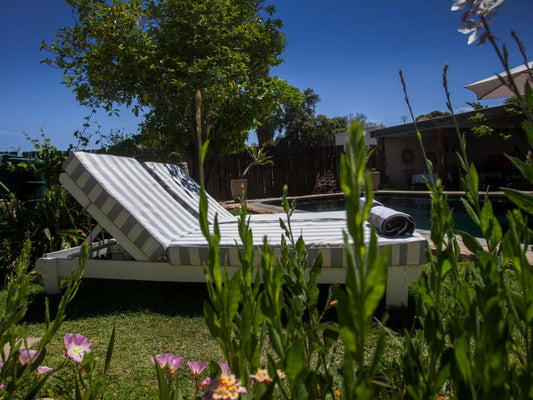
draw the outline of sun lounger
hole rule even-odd
[[[177,164],[154,162],[144,162],[143,165],[147,170],[175,200],[182,205],[195,216],[199,217],[199,210],[200,186],[181,168]],[[207,193],[208,209],[208,220],[210,224],[214,223],[215,215],[218,215],[218,222],[236,221],[238,217],[231,214],[212,197]],[[293,214],[292,220],[309,220],[318,218],[337,219],[345,220],[346,216],[345,211],[326,211],[318,213],[309,213],[301,212]],[[262,221],[277,221],[281,218],[285,218],[284,213],[276,213],[272,214],[250,214],[251,222]]]
[[[114,238],[91,244],[91,258],[87,263],[84,276],[90,278],[196,282],[204,281],[203,263],[207,260],[208,246],[199,228],[196,216],[171,196],[147,171],[142,165],[132,158],[79,152],[73,152],[64,165],[64,172],[60,178],[63,185],[80,203],[102,228]],[[346,229],[346,220],[338,218],[316,217],[310,220],[306,219],[293,221],[294,234],[303,236],[311,259],[320,252],[323,256],[323,270],[319,283],[345,282],[346,264],[342,231]],[[392,304],[407,303],[407,286],[417,279],[425,261],[424,238],[415,234],[409,238],[395,239],[380,237],[378,241],[380,248],[390,247],[386,302]],[[36,262],[36,270],[44,276],[46,293],[58,293],[60,289],[60,279],[76,268],[80,247],[47,254]],[[221,258],[231,274],[240,266],[236,248],[239,239],[236,219],[221,218]],[[267,235],[269,244],[279,253],[282,232],[277,219],[252,221],[254,247],[259,252],[263,243],[263,236]],[[105,258],[95,257],[106,254]]]

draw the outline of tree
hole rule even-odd
[[[346,131],[347,127],[347,117],[339,117],[329,118],[324,115],[315,115],[316,105],[320,100],[319,95],[315,93],[312,89],[308,88],[303,91],[303,97],[301,101],[289,104],[285,104],[281,113],[272,117],[274,122],[275,130],[280,133],[277,138],[278,143],[282,145],[292,146],[303,145],[307,146],[320,145],[329,145],[334,144],[334,134],[340,132]]]
[[[436,110],[426,114],[422,114],[417,117],[416,116],[416,121],[422,121],[440,117],[444,116],[451,115],[451,113],[447,111],[445,112],[437,110]]]
[[[156,2],[149,0],[68,0],[75,17],[73,25],[60,29],[52,43],[42,43],[41,47],[51,52],[55,57],[44,60],[47,64],[62,69],[65,77],[63,83],[72,90],[81,104],[95,108],[102,107],[112,114],[117,105],[127,105],[135,114],[144,113],[141,132],[146,141],[158,145],[161,151],[169,153],[176,150],[193,159],[193,175],[198,176],[197,143],[194,99],[196,91],[200,90],[203,96],[201,134],[202,141],[209,139],[211,155],[243,149],[249,131],[260,117],[271,113],[280,102],[281,95],[294,89],[283,81],[264,72],[283,61],[280,56],[285,46],[285,37],[281,31],[282,21],[273,18],[275,6],[265,6],[264,1],[248,0],[235,0],[230,2],[223,0],[163,0]]]

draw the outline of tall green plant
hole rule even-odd
[[[273,354],[266,354],[269,361],[269,373],[273,380],[279,382],[278,370],[282,370],[288,378],[288,384],[278,385],[284,397],[296,399],[334,398],[339,379],[344,378],[344,391],[346,398],[373,398],[380,390],[373,380],[380,369],[386,331],[382,328],[376,328],[373,316],[384,294],[387,277],[388,251],[378,251],[376,231],[372,228],[369,234],[363,226],[369,215],[373,196],[370,178],[366,171],[367,156],[362,124],[354,123],[351,128],[346,157],[342,161],[342,183],[347,203],[348,231],[345,235],[348,262],[346,290],[331,288],[325,307],[320,308],[318,282],[323,262],[320,255],[314,260],[309,260],[303,238],[292,235],[291,218],[295,205],[290,206],[284,193],[283,204],[288,222],[279,221],[284,232],[279,259],[274,258],[274,252],[265,239],[261,260],[261,276],[264,289],[260,289],[259,273],[254,268],[254,253],[252,235],[247,218],[246,202],[241,204],[243,210],[239,223],[239,229],[242,246],[239,250],[241,266],[231,278],[221,263],[219,250],[220,234],[216,219],[211,233],[206,216],[207,201],[203,192],[200,201],[200,223],[210,248],[206,271],[206,279],[210,300],[204,307],[204,313],[211,333],[219,342],[232,370],[244,382],[249,382],[249,373],[260,366],[265,323]],[[366,340],[377,332],[378,336],[377,346],[369,363],[366,354]],[[324,322],[325,313],[334,304],[338,304],[339,324]],[[344,364],[341,375],[335,357],[341,341],[344,346]],[[274,386],[254,394],[258,397],[271,398]],[[359,195],[363,189],[369,198],[361,208]]]
[[[7,283],[5,303],[0,309],[0,346],[3,350],[0,354],[2,362],[0,370],[0,384],[2,388],[0,395],[5,395],[9,398],[16,398],[31,399],[36,398],[49,378],[50,373],[39,373],[39,368],[46,355],[46,347],[50,342],[59,329],[65,317],[65,311],[68,304],[76,295],[87,259],[88,247],[84,246],[78,267],[71,274],[68,283],[62,296],[54,319],[50,320],[48,300],[45,305],[45,319],[46,329],[38,343],[36,352],[30,354],[27,341],[26,326],[22,322],[28,308],[29,286],[30,277],[28,273],[29,264],[30,242],[26,241],[22,251],[15,264],[14,271],[10,275]],[[21,351],[28,355],[28,360],[21,361]]]
[[[200,214],[199,218],[202,231],[209,245],[209,258],[205,268],[205,275],[210,301],[204,304],[204,312],[209,329],[214,338],[218,341],[232,371],[247,384],[251,373],[256,371],[259,366],[259,359],[263,338],[263,318],[260,308],[260,295],[259,274],[255,273],[253,238],[246,216],[246,204],[243,205],[243,212],[239,221],[239,233],[243,246],[238,252],[241,268],[230,278],[227,269],[222,267],[220,256],[220,231],[217,217],[211,234],[207,218],[207,198],[205,193],[202,168],[200,171],[200,182],[202,189],[200,195]],[[199,141],[201,136],[201,95],[198,90],[196,98],[198,133]],[[208,141],[200,147],[199,160],[203,163],[207,151]]]
[[[504,233],[498,221],[494,216],[491,203],[487,196],[480,196],[476,167],[468,159],[466,152],[466,135],[456,128],[461,151],[457,154],[464,175],[461,180],[466,195],[462,202],[473,221],[479,228],[486,243],[483,247],[479,240],[466,232],[458,232],[464,243],[476,258],[474,264],[459,276],[457,268],[458,247],[452,220],[440,180],[427,184],[432,193],[432,238],[437,251],[419,283],[417,313],[423,331],[405,338],[405,352],[401,363],[402,375],[401,393],[407,398],[423,399],[433,398],[444,390],[458,399],[482,399],[496,396],[500,398],[531,398],[533,378],[530,360],[531,349],[532,307],[531,279],[532,271],[525,254],[531,239],[526,214],[531,214],[531,195],[512,189],[502,189],[518,208],[508,213],[509,229]],[[467,7],[463,20],[472,27],[468,32],[493,44],[507,71],[509,70],[505,47],[499,50],[487,23],[501,2],[456,1],[454,8]],[[530,87],[525,87],[525,95],[518,101],[527,108],[523,111],[526,119],[524,126],[531,144],[533,137],[531,112],[526,109],[533,103]],[[533,169],[529,163],[509,157],[529,182],[533,184]],[[507,277],[510,273],[521,286],[518,293],[509,289]],[[443,79],[449,112],[455,118],[448,91],[445,65]],[[508,84],[519,97],[520,92],[513,81]],[[482,22],[475,25],[471,20],[473,15]],[[402,76],[407,104],[411,109]]]
[[[269,248],[265,239],[261,271],[264,284],[264,293],[262,307],[268,328],[270,344],[275,354],[270,357],[270,368],[273,374],[278,370],[284,371],[288,379],[288,393],[284,392],[285,396],[296,399],[319,398],[327,395],[334,396],[334,382],[339,378],[337,362],[334,360],[338,350],[338,328],[336,323],[325,321],[325,316],[330,306],[335,286],[330,288],[325,306],[319,304],[320,291],[317,282],[322,270],[322,255],[311,261],[302,237],[295,237],[292,230],[291,218],[296,206],[295,201],[290,206],[287,197],[287,189],[285,188],[282,201],[287,221],[279,220],[284,231],[279,259],[275,259],[273,251]]]
[[[364,225],[369,216],[373,201],[373,189],[369,174],[366,170],[367,158],[363,123],[356,122],[351,125],[344,155],[341,160],[341,187],[344,193],[347,214],[348,232],[344,234],[344,242],[348,264],[345,291],[338,291],[338,313],[340,334],[345,348],[343,367],[344,391],[347,399],[372,399],[378,394],[378,388],[372,383],[380,367],[384,346],[385,332],[383,328],[374,326],[374,314],[384,294],[387,280],[388,250],[378,251],[375,227],[371,228],[369,238]],[[369,359],[366,348],[366,340],[372,334],[377,334],[376,346]],[[360,195],[364,191],[367,200],[361,204]]]

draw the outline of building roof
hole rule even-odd
[[[513,111],[509,111],[510,105],[502,105],[493,107],[480,109],[454,115],[460,129],[468,129],[483,124],[494,128],[501,127],[506,127],[521,122],[523,118],[522,114]],[[447,116],[439,117],[421,121],[417,121],[415,127],[415,123],[411,123],[378,129],[370,133],[371,137],[404,136],[410,136],[416,134],[417,128],[425,136],[433,134],[438,130],[442,129],[455,132],[455,125],[454,116],[448,114]],[[472,120],[471,117],[475,116],[479,114],[483,115],[485,119],[481,122]]]

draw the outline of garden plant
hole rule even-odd
[[[209,257],[204,266],[208,297],[203,309],[208,330],[220,347],[224,360],[186,360],[192,379],[185,381],[179,372],[186,361],[178,354],[167,353],[155,354],[151,358],[158,388],[154,396],[163,399],[183,399],[185,385],[194,385],[191,398],[220,399],[336,399],[524,399],[533,398],[533,270],[525,255],[532,240],[528,220],[533,212],[533,195],[514,189],[502,189],[516,207],[508,214],[509,228],[505,233],[494,215],[489,197],[480,195],[476,168],[467,158],[465,134],[458,130],[465,208],[482,233],[486,246],[468,233],[456,231],[441,180],[429,180],[426,185],[431,192],[432,240],[435,247],[434,255],[426,246],[428,263],[412,293],[416,303],[416,319],[400,332],[387,328],[387,317],[377,314],[387,279],[388,250],[378,251],[375,228],[371,228],[370,239],[364,240],[364,224],[369,214],[373,195],[369,174],[366,170],[367,156],[362,123],[351,124],[345,155],[342,159],[341,185],[346,201],[347,225],[345,244],[348,263],[345,286],[331,286],[326,299],[321,301],[317,280],[321,272],[321,257],[309,260],[304,242],[291,230],[291,218],[296,206],[282,196],[287,223],[280,222],[285,233],[279,258],[265,239],[260,253],[253,246],[245,201],[239,221],[239,255],[241,267],[232,277],[227,273],[219,250],[220,234],[218,220],[211,227],[207,220],[207,199],[201,174],[200,226],[209,246]],[[8,281],[6,303],[0,314],[0,345],[10,344],[10,354],[0,356],[0,398],[36,398],[46,385],[52,385],[58,369],[69,368],[73,371],[65,392],[55,392],[59,398],[103,398],[115,335],[111,333],[103,370],[97,370],[89,339],[77,333],[70,333],[64,337],[66,355],[65,364],[43,368],[47,345],[63,320],[66,305],[75,295],[83,269],[84,258],[69,281],[53,322],[47,317],[47,329],[35,352],[27,349],[25,327],[19,323],[26,312],[29,244],[26,244]],[[455,0],[453,9],[463,11],[464,31],[470,34],[469,42],[490,42],[507,72],[509,67],[505,45],[500,48],[489,27],[501,0]],[[528,85],[524,94],[511,82],[525,119],[523,127],[533,148],[533,92]],[[528,182],[533,185],[533,162],[508,157]],[[459,237],[474,255],[476,260],[459,269]],[[198,141],[201,142],[202,102],[198,92],[196,103]],[[447,65],[442,73],[448,111],[455,116],[447,86]],[[386,346],[393,343],[401,350],[398,358],[386,358]],[[400,71],[406,102],[415,123],[404,76]],[[208,141],[199,146],[199,161],[206,159]],[[526,62],[525,50],[517,35],[513,35]],[[368,200],[362,208],[358,200],[363,191]],[[433,165],[427,159],[427,168],[432,173]],[[419,132],[420,145],[425,145]]]

